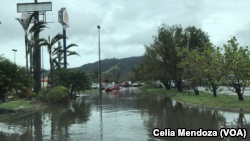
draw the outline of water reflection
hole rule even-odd
[[[154,128],[164,129],[165,128],[170,128],[173,130],[180,128],[192,129],[197,130],[201,128],[208,130],[218,130],[222,128],[246,128],[249,133],[250,126],[250,114],[235,113],[211,110],[184,107],[182,104],[178,103],[163,95],[149,95],[141,93],[138,89],[129,88],[125,88],[120,91],[116,91],[112,92],[93,95],[86,95],[82,94],[77,100],[60,105],[54,105],[44,111],[18,118],[14,120],[0,124],[0,137],[1,141],[7,141],[18,140],[22,141],[33,140],[37,141],[41,140],[102,140],[106,141],[129,140],[172,140],[176,141],[189,140],[203,140],[207,141],[214,140],[222,140],[219,138],[176,138],[178,137],[170,138],[171,137],[157,138],[153,137],[152,132]],[[242,138],[226,138],[225,140],[235,141],[242,140]],[[246,140],[250,140],[250,136],[247,136]]]
[[[102,117],[103,119],[102,114],[102,104],[103,106],[102,101],[102,92],[99,92],[100,98],[99,97],[100,105],[99,103],[100,113],[100,140],[103,140],[103,122]]]

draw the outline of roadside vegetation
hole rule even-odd
[[[176,90],[175,89],[169,90],[158,88],[150,88],[146,90],[147,93],[152,94],[164,94],[170,97],[179,102],[182,102],[186,104],[196,104],[200,106],[198,107],[205,106],[215,108],[228,108],[232,110],[234,108],[239,108],[244,110],[249,109],[250,109],[250,97],[245,97],[245,102],[242,102],[237,100],[237,96],[228,95],[224,94],[218,94],[217,97],[213,97],[211,94],[211,92],[205,92],[201,91],[199,96],[195,95],[194,92],[189,92],[191,91],[185,92],[179,92]]]
[[[243,95],[246,87],[250,85],[250,52],[246,46],[242,46],[237,42],[237,38],[233,37],[221,47],[217,47],[210,42],[209,35],[197,27],[191,26],[184,28],[179,25],[169,26],[163,24],[158,30],[157,35],[153,36],[153,42],[145,47],[144,61],[136,67],[131,75],[136,80],[153,81],[160,80],[169,91],[173,83],[179,93],[183,93],[186,90],[192,90],[196,96],[201,95],[197,87],[201,85],[211,90],[214,97],[218,97],[217,93],[219,85],[227,86],[232,91],[236,93],[239,101],[244,101]]]
[[[0,121],[5,121],[13,119],[33,113],[39,111],[37,110],[42,110],[46,108],[47,107],[45,103],[35,100],[19,99],[20,100],[16,100],[3,103],[0,104]]]
[[[33,107],[32,103],[36,102],[33,100],[14,100],[16,101],[12,101],[0,104],[0,108],[2,108],[10,110],[16,110],[22,108],[31,108]]]
[[[26,19],[16,19],[21,25],[24,30],[25,34],[25,47],[26,67],[19,66],[9,60],[0,54],[0,114],[5,112],[1,112],[7,110],[15,112],[18,112],[19,109],[30,111],[38,109],[42,106],[43,107],[51,103],[60,103],[68,101],[73,98],[76,98],[76,93],[80,91],[84,91],[90,88],[90,78],[85,72],[79,71],[71,71],[68,69],[66,69],[63,60],[64,51],[66,56],[79,55],[77,52],[70,50],[78,45],[73,43],[66,46],[66,50],[64,50],[61,44],[60,40],[67,37],[59,33],[54,36],[49,36],[46,38],[42,38],[38,39],[36,35],[41,32],[48,28],[47,23],[43,22],[37,22],[36,24],[32,24],[32,19],[34,18],[34,14],[28,15]],[[49,82],[47,88],[42,88],[39,92],[39,84],[37,84],[40,80],[37,81],[38,76],[45,73],[44,70],[37,74],[33,74],[37,68],[39,61],[37,61],[37,54],[36,48],[41,48],[46,47],[48,51],[49,57],[50,70],[48,76]]]

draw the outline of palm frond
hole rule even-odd
[[[34,33],[38,34],[46,28],[47,28],[47,23],[45,22],[39,22],[35,24],[30,28],[29,33],[30,34]]]
[[[80,56],[77,52],[73,51],[67,51],[68,54],[66,55],[69,56],[75,55]]]
[[[78,45],[73,43],[71,44],[70,44],[66,47],[66,51],[67,50],[73,47],[78,47]]]

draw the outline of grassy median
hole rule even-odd
[[[13,100],[15,101],[11,101],[3,103],[0,104],[0,121],[4,121],[8,120],[29,114],[36,112],[36,111],[44,109],[46,106],[45,104],[39,101],[33,100]]]
[[[14,100],[16,101],[12,101],[3,103],[0,104],[0,108],[11,110],[14,110],[22,108],[32,108],[33,106],[32,102],[33,103],[36,101],[32,100]]]
[[[200,92],[200,94],[198,95],[196,95],[192,92],[182,92],[184,93],[179,92],[176,90],[170,90],[155,88],[149,88],[151,89],[147,89],[147,92],[151,94],[165,94],[180,102],[182,102],[192,104],[196,104],[206,106],[220,107],[227,108],[242,108],[250,110],[250,98],[249,96],[245,96],[244,99],[244,101],[239,101],[237,95],[230,95],[218,94],[217,97],[214,97],[212,93],[206,92]]]

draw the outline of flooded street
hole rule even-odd
[[[81,94],[76,101],[60,105],[54,105],[43,111],[17,118],[7,122],[0,123],[0,141],[12,141],[16,140],[21,141],[99,141],[147,141],[170,140],[178,141],[195,140],[199,141],[203,140],[207,141],[222,140],[220,137],[157,137],[153,137],[152,132],[154,128],[158,128],[162,130],[166,128],[176,131],[181,128],[185,128],[188,130],[214,130],[218,131],[222,128],[245,128],[248,133],[250,128],[250,114],[244,114],[210,110],[184,107],[181,104],[171,100],[164,95],[149,95],[141,93],[137,88],[123,88],[119,91],[115,91],[107,93],[104,91],[101,97],[97,94],[89,95],[85,94]],[[240,137],[226,138],[223,140],[235,141],[250,140],[250,135],[245,140]]]

